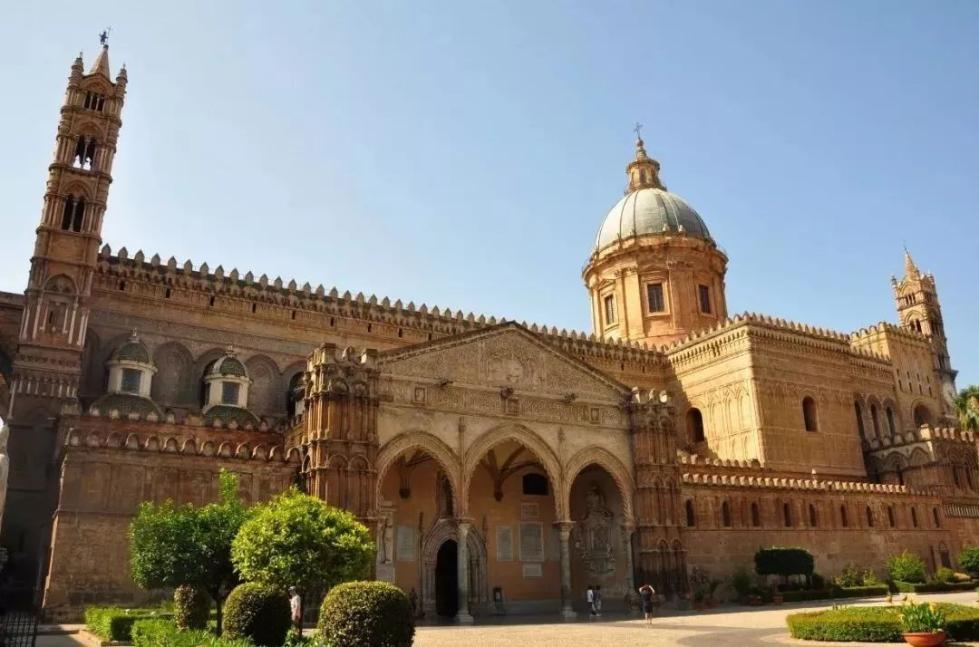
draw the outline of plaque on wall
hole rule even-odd
[[[513,561],[513,547],[512,526],[498,526],[496,530],[496,561]]]
[[[537,520],[540,518],[539,503],[525,503],[521,503],[521,520]]]
[[[417,548],[416,529],[411,526],[397,525],[396,542],[396,555],[397,561],[404,562],[414,562],[417,558]]]
[[[522,565],[522,575],[526,578],[537,578],[543,576],[543,571],[541,563],[529,563]]]
[[[543,527],[542,523],[532,523],[524,522],[520,524],[520,557],[521,561],[530,562],[540,562],[544,561]]]

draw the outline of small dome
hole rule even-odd
[[[224,375],[245,378],[249,377],[247,371],[243,363],[235,356],[235,351],[230,346],[225,355],[211,363],[206,372],[207,376],[217,376]]]
[[[150,356],[146,347],[139,339],[135,331],[129,340],[115,350],[110,358],[114,361],[130,361],[145,364],[150,364]]]
[[[131,413],[137,413],[144,417],[152,413],[161,416],[161,412],[157,405],[150,399],[133,394],[123,393],[113,393],[102,396],[92,403],[90,409],[98,409],[103,416],[113,410],[117,410],[123,417]]]
[[[204,424],[211,425],[215,419],[220,419],[222,423],[226,425],[234,420],[241,428],[249,424],[256,425],[260,422],[256,415],[248,410],[240,407],[222,404],[214,406],[208,409],[204,416]]]
[[[617,202],[608,213],[599,231],[596,241],[596,250],[600,250],[620,240],[637,236],[667,233],[683,233],[709,241],[713,240],[704,222],[696,211],[678,196],[661,188],[650,187],[638,189],[629,193]]]

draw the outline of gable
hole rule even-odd
[[[456,386],[500,388],[509,387],[517,393],[564,398],[571,394],[578,398],[619,403],[628,393],[628,389],[603,373],[543,342],[535,334],[515,324],[504,325],[443,339],[429,344],[385,352],[379,358],[379,366],[382,372],[393,376],[432,380],[449,380]]]

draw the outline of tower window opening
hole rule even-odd
[[[72,167],[86,170],[93,170],[97,145],[95,139],[90,137],[80,136],[77,142],[75,152],[72,161]]]
[[[722,515],[722,523],[724,527],[731,527],[732,525],[730,507],[729,503],[726,501],[722,503],[722,507],[721,511]]]
[[[130,368],[124,368],[122,372],[122,378],[120,390],[125,393],[135,394],[139,395],[142,372],[138,370]]]
[[[844,528],[848,527],[848,517],[847,510],[845,505],[841,505],[840,510],[841,524]]]
[[[751,518],[753,527],[760,527],[761,523],[760,514],[758,504],[753,502],[751,505]]]
[[[614,295],[608,295],[603,298],[605,320],[605,324],[608,326],[616,323],[616,308]]]
[[[711,314],[712,310],[710,296],[710,290],[708,286],[704,285],[698,285],[698,291],[700,311],[705,314]]]
[[[876,404],[871,404],[870,408],[871,412],[871,417],[873,425],[874,436],[877,438],[881,438],[881,431],[879,417],[879,413],[878,408]]]
[[[887,509],[888,522],[890,527],[893,528],[896,526],[896,522],[895,517],[893,506],[889,506]]]
[[[61,224],[61,229],[67,231],[71,229],[75,206],[75,201],[73,196],[68,196],[65,200]]]
[[[119,291],[125,291],[126,289],[126,281],[123,280],[119,282],[118,287]]]
[[[695,527],[696,521],[694,506],[692,500],[688,499],[685,504],[686,522],[687,527]]]
[[[868,527],[874,527],[874,518],[872,510],[870,506],[866,506],[866,515],[867,523]]]
[[[895,435],[897,431],[893,409],[889,405],[885,410],[887,422],[888,431],[891,436]]]
[[[861,438],[865,438],[865,430],[862,412],[862,408],[859,401],[854,401],[854,405],[855,415],[857,423],[858,431]]]
[[[785,527],[792,527],[793,524],[791,511],[791,507],[789,503],[783,503],[783,515],[784,523]]]
[[[696,408],[691,408],[686,415],[687,430],[689,442],[693,444],[705,442],[705,432],[702,412]]]
[[[85,109],[94,110],[99,112],[103,111],[105,98],[103,95],[89,91],[86,94],[83,106]]]
[[[71,226],[71,230],[75,232],[81,232],[83,223],[85,208],[85,203],[84,198],[79,198],[77,202],[75,203]]]
[[[814,528],[818,526],[818,520],[816,508],[813,504],[809,504],[809,523],[810,527],[814,527]]]
[[[816,404],[813,398],[808,396],[803,399],[802,405],[805,430],[809,432],[813,432],[817,431],[817,417]]]
[[[221,400],[222,404],[237,406],[239,400],[240,384],[233,382],[222,382],[222,393]]]
[[[911,513],[912,524],[916,529],[918,526],[918,521],[916,509],[913,506],[910,511]]]
[[[663,284],[660,283],[647,284],[647,297],[648,311],[651,313],[665,312],[665,306],[663,288]]]
[[[167,287],[165,291],[165,299],[167,299],[171,298],[172,294],[171,288]]]

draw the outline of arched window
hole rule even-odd
[[[689,442],[693,444],[700,443],[705,441],[705,433],[702,412],[696,408],[690,408],[686,415],[686,423]]]
[[[941,526],[940,515],[938,507],[933,507],[933,519],[935,528],[940,528]]]
[[[895,515],[893,506],[888,506],[887,511],[888,520],[889,524],[889,527],[894,528],[896,525]]]
[[[871,403],[870,408],[872,423],[873,427],[873,431],[876,438],[881,438],[881,431],[880,424],[878,407],[875,403]]]
[[[930,409],[923,404],[918,404],[913,411],[914,422],[916,427],[920,427],[924,425],[932,425],[932,415]]]
[[[548,496],[548,481],[546,476],[536,473],[529,473],[522,476],[522,490],[524,495]]]
[[[897,432],[897,430],[893,408],[891,406],[887,406],[885,410],[889,435],[893,437]]]
[[[753,527],[760,527],[761,525],[760,514],[758,504],[753,502],[751,505],[751,518]]]
[[[286,397],[287,413],[295,419],[304,415],[305,397],[304,374],[298,371],[289,381]]]
[[[813,504],[809,504],[809,523],[810,527],[818,527],[818,520],[816,508]]]
[[[72,167],[88,170],[94,170],[94,161],[96,154],[97,144],[94,138],[82,135],[78,138],[74,155],[72,159]]]
[[[793,523],[792,522],[791,507],[789,503],[783,503],[783,513],[784,523],[786,527],[792,527]]]
[[[85,208],[85,201],[83,197],[76,198],[70,194],[65,200],[61,223],[61,229],[67,231],[81,232]]]
[[[841,522],[842,527],[848,527],[848,519],[847,510],[845,504],[840,506]]]
[[[688,499],[685,504],[686,522],[687,527],[693,527],[696,525],[696,521],[694,507],[692,500]]]
[[[866,515],[867,523],[868,527],[874,527],[874,518],[872,510],[870,506],[867,506],[865,511]]]
[[[854,405],[855,415],[857,422],[857,429],[862,439],[866,437],[865,431],[862,408],[859,401],[854,401]]]
[[[816,404],[813,398],[807,395],[802,401],[802,405],[805,429],[806,431],[813,432],[817,431],[817,419]]]
[[[910,509],[912,522],[913,527],[917,528],[918,526],[918,521],[916,509],[913,507]]]
[[[722,519],[722,523],[724,527],[731,527],[732,524],[731,519],[730,505],[727,501],[723,501],[721,509]]]

